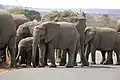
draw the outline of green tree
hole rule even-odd
[[[41,21],[41,17],[39,12],[38,11],[25,9],[19,8],[15,8],[8,11],[11,13],[19,14],[23,14],[30,20],[34,20],[35,19],[39,21],[40,19]]]
[[[39,21],[40,19],[41,21],[41,18],[40,13],[34,10],[25,10],[25,11],[24,15],[30,20],[34,20],[35,19]]]

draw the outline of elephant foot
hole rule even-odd
[[[38,65],[39,68],[45,67],[45,65]]]
[[[24,68],[28,66],[26,64],[22,64],[21,63],[20,67]]]
[[[81,67],[85,66],[89,66],[89,63],[81,63]]]
[[[94,61],[90,62],[90,64],[97,64],[95,63],[97,62]]]
[[[57,66],[54,64],[52,64],[48,67],[52,68],[56,68]]]
[[[10,68],[17,68],[19,66],[15,65],[10,65]]]
[[[65,66],[66,63],[60,62],[60,66]]]
[[[31,68],[31,66],[27,66],[27,68]]]
[[[120,62],[118,62],[114,65],[120,65]]]
[[[45,65],[46,66],[48,66],[47,62]]]
[[[75,61],[74,66],[77,66],[77,62],[76,63]]]
[[[113,64],[113,61],[109,61],[107,60],[102,63],[105,65],[109,65]]]
[[[81,62],[81,66],[89,66],[89,62],[85,60],[82,60]]]
[[[32,67],[35,68],[36,68],[36,65],[33,63]]]
[[[68,64],[64,67],[69,68],[74,68],[74,66],[72,65],[68,65]]]
[[[101,61],[100,64],[103,64],[104,61]]]

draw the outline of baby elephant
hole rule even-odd
[[[27,66],[31,66],[31,62],[32,50],[33,37],[26,37],[28,38],[24,38],[19,42],[18,47],[18,53],[16,59],[17,61],[18,59],[20,63],[21,62],[19,58],[21,55],[21,60],[23,60],[23,61],[26,65]]]

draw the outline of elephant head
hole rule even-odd
[[[18,45],[18,53],[16,59],[17,61],[19,58],[19,56],[23,55],[23,54],[27,52],[25,52],[26,50],[25,43],[22,42],[24,41],[20,41]]]
[[[46,55],[43,53],[41,53],[41,47],[46,46],[42,44],[44,44],[49,42],[57,37],[60,31],[60,25],[54,22],[43,22],[42,24],[35,27],[33,31],[33,47],[32,51],[33,49],[32,56],[33,67],[35,67],[35,60],[37,45],[39,48],[39,60],[41,57],[43,61],[43,57]],[[40,63],[39,65],[41,65]],[[42,41],[43,40],[45,41]]]
[[[95,37],[96,33],[97,30],[93,27],[86,27],[85,32],[84,30],[85,36],[85,45],[88,43]]]

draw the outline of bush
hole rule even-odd
[[[19,8],[15,8],[8,11],[11,13],[18,14],[24,14],[28,19],[32,21],[33,20],[35,19],[39,21],[40,19],[41,21],[40,13],[34,10],[30,10]]]

